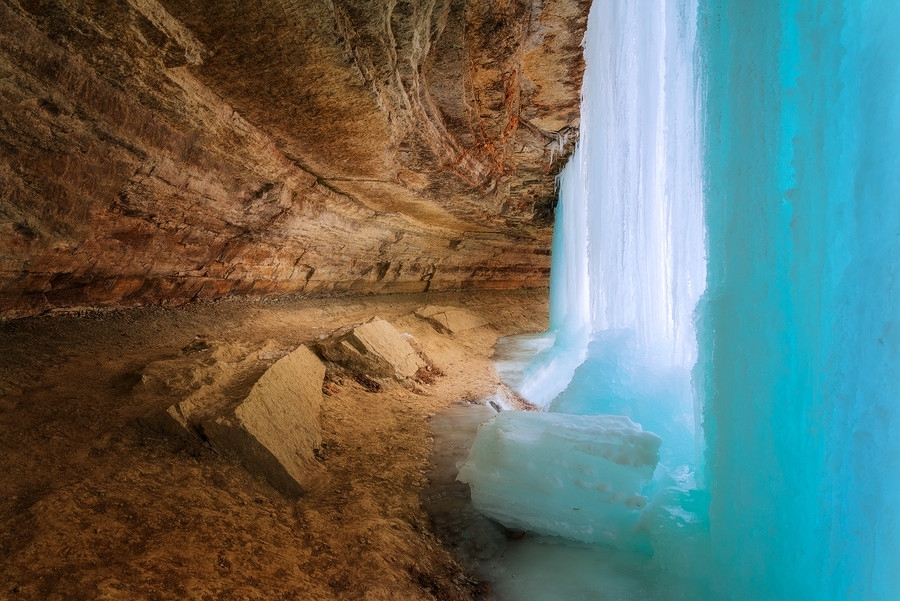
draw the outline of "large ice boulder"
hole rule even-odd
[[[648,503],[641,489],[652,477],[659,458],[660,438],[624,416],[582,416],[554,413],[505,411],[481,425],[468,457],[461,467],[458,478],[470,486],[473,504],[481,512],[508,527],[590,543],[599,543],[625,549],[643,549],[646,545],[646,534],[637,533],[642,508]]]

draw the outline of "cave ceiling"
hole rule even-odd
[[[0,0],[0,315],[10,317],[83,307],[117,307],[218,298],[233,295],[272,296],[545,286],[548,280],[554,180],[577,139],[583,58],[580,47],[590,0],[220,0]]]

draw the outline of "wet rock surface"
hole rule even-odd
[[[497,415],[497,411],[482,402],[460,401],[445,408],[429,419],[429,426],[435,440],[430,463],[435,467],[429,476],[429,483],[422,495],[423,508],[428,512],[437,533],[457,559],[478,577],[483,578],[489,577],[507,547],[508,532],[503,526],[479,513],[472,504],[469,486],[457,479],[459,467],[466,459],[480,425]]]

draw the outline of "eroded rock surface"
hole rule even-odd
[[[212,4],[186,0],[49,0],[0,2],[0,315],[10,317],[59,308],[117,306],[246,295],[394,292],[472,288],[519,288],[547,285],[554,179],[577,136],[582,63],[580,46],[590,0],[416,0],[398,3],[383,0],[225,1]]]

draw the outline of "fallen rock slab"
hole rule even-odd
[[[163,396],[180,400],[167,408],[142,420],[145,425],[171,436],[207,441],[218,452],[235,458],[250,471],[264,477],[277,489],[287,496],[296,497],[306,490],[319,472],[314,452],[321,446],[320,415],[325,366],[313,352],[303,345],[289,353],[270,342],[259,348],[224,342],[193,344],[182,350],[182,356],[155,362],[145,367],[137,399]]]
[[[449,306],[426,306],[415,311],[415,315],[431,323],[438,331],[452,334],[487,325],[489,321],[472,312],[461,308]]]
[[[170,436],[193,438],[197,436],[196,427],[204,420],[221,414],[245,398],[255,383],[276,360],[286,355],[288,351],[280,348],[272,341],[266,342],[262,347],[226,341],[209,341],[199,338],[182,350],[179,356],[156,361],[143,368],[141,380],[135,391],[137,400],[150,402],[159,397],[180,399],[161,413],[155,413],[141,420],[148,427]]]
[[[300,346],[294,351],[273,364],[255,384],[246,398],[229,413],[202,423],[202,431],[215,449],[236,458],[250,471],[261,475],[284,494],[293,497],[300,496],[311,484],[318,470],[314,452],[321,447],[320,415],[325,366],[306,346]]]
[[[377,316],[366,322],[341,328],[317,343],[317,349],[324,358],[339,364],[350,370],[360,372],[372,377],[380,378],[413,379],[418,371],[428,365],[427,359],[420,356],[409,340],[388,322]]]

